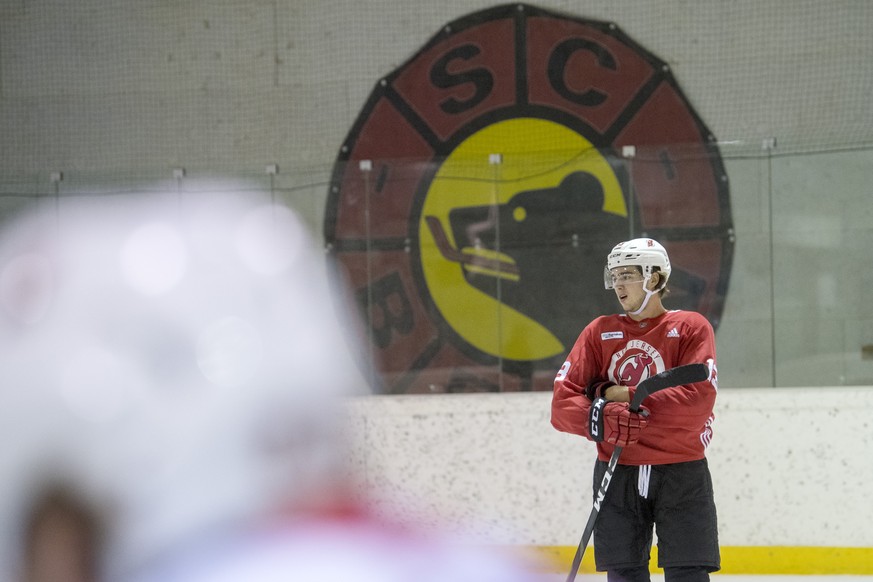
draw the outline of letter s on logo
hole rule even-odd
[[[570,360],[564,362],[557,374],[555,381],[556,382],[564,380],[566,377],[571,365]]]

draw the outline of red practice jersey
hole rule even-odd
[[[650,465],[692,461],[702,459],[712,436],[713,409],[717,390],[714,331],[708,321],[696,312],[675,310],[638,322],[625,315],[610,315],[597,318],[582,331],[555,379],[552,405],[551,422],[556,429],[588,438],[588,417],[591,401],[586,395],[586,388],[591,382],[604,381],[628,387],[632,398],[638,383],[660,372],[684,364],[705,363],[710,367],[710,379],[697,383],[665,389],[651,395],[642,403],[650,412],[648,426],[641,434],[638,442],[623,449],[619,463],[629,465]],[[601,441],[597,446],[599,459],[608,461],[615,446]]]

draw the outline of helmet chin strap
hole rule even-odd
[[[643,287],[644,292],[645,291],[646,295],[639,309],[628,313],[631,315],[639,315],[647,306],[650,299],[658,290],[648,290],[647,286],[651,276],[644,276]]]

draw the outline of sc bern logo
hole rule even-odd
[[[596,316],[617,311],[615,296],[604,289],[601,274],[607,252],[619,241],[646,235],[664,242],[674,263],[668,307],[700,311],[717,327],[726,293],[733,246],[727,178],[713,137],[686,100],[666,64],[629,39],[616,25],[567,16],[515,3],[484,10],[449,23],[407,62],[377,84],[342,147],[334,171],[326,210],[325,235],[328,250],[345,271],[367,323],[371,345],[386,393],[549,390],[556,371],[583,326]]]

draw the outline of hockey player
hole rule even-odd
[[[421,579],[500,582],[529,580],[527,572],[502,559],[439,542],[439,535],[405,529],[373,516],[352,464],[344,401],[368,392],[356,329],[302,223],[293,211],[247,192],[246,197],[207,193],[160,197],[64,201],[47,216],[25,218],[5,227],[0,242],[0,442],[0,580],[36,582],[267,582],[292,580],[398,582]]]
[[[714,331],[700,313],[665,309],[662,300],[672,268],[665,248],[655,240],[644,238],[618,243],[609,254],[604,274],[606,289],[613,289],[624,313],[598,317],[583,330],[555,378],[551,422],[556,429],[586,437],[598,444],[593,482],[596,492],[615,446],[625,447],[600,510],[594,531],[595,562],[598,571],[607,571],[609,582],[649,581],[649,558],[655,525],[658,537],[658,563],[665,571],[665,582],[696,582],[709,580],[709,573],[720,568],[715,503],[705,452],[712,436],[713,409],[717,390]],[[637,384],[660,371],[690,363],[707,363],[711,370],[708,381],[663,390],[648,397],[638,414],[628,409]],[[607,400],[602,415],[589,416],[597,399]]]

